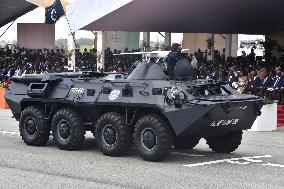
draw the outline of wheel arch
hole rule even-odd
[[[20,103],[21,111],[22,111],[26,108],[30,106],[34,106],[39,107],[44,110],[46,119],[50,120],[51,121],[54,115],[59,109],[66,108],[75,109],[73,110],[79,111],[72,105],[68,103],[56,102],[48,102],[44,101],[41,99],[34,99],[32,100],[24,100]]]
[[[155,114],[162,118],[168,125],[175,137],[176,135],[173,129],[173,128],[168,119],[162,112],[163,110],[156,106],[145,106],[147,107],[139,106],[121,106],[117,105],[115,106],[111,106],[107,105],[106,107],[105,105],[100,107],[101,111],[98,113],[101,114],[97,117],[99,117],[105,113],[108,112],[115,112],[123,114],[126,118],[127,124],[131,125],[134,128],[138,120],[144,116],[150,114]],[[127,117],[126,115],[127,113]]]
[[[46,101],[42,99],[24,99],[21,103],[21,112],[27,107],[32,105],[40,107],[44,110],[47,119],[51,120],[54,114],[60,109],[64,108],[68,108],[73,109],[79,113],[86,122],[89,120],[96,122],[100,116],[107,112],[115,112],[123,114],[126,118],[126,122],[134,128],[135,125],[140,118],[148,114],[155,114],[162,118],[168,125],[172,131],[173,134],[176,135],[173,128],[168,119],[163,113],[163,109],[157,106],[149,106],[137,105],[133,106],[120,104],[121,105],[91,105],[86,107],[73,105],[72,103],[55,101],[53,102]],[[95,110],[91,115],[89,109]]]

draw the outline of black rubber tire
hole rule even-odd
[[[208,138],[206,139],[210,149],[215,152],[218,153],[230,153],[236,150],[241,143],[243,131],[233,131],[224,136]]]
[[[183,137],[176,137],[174,140],[174,147],[177,149],[191,149],[195,147],[199,142],[200,141],[200,137],[192,136],[185,136]]]
[[[133,136],[135,145],[138,150],[140,155],[144,160],[149,161],[157,162],[162,161],[167,157],[172,147],[173,143],[173,134],[170,128],[164,119],[163,119],[159,116],[154,114],[150,114],[144,116],[138,120],[136,125],[135,128]],[[155,132],[156,136],[156,141],[155,147],[154,145],[152,149],[147,149],[143,143],[141,138],[146,128],[150,128]]]
[[[42,146],[46,144],[48,142],[50,133],[50,126],[49,121],[45,119],[44,111],[40,108],[35,106],[29,106],[22,111],[19,122],[19,126],[20,136],[21,136],[23,141],[28,145],[35,146]],[[35,125],[35,129],[34,134],[29,134],[25,125],[27,119],[31,119],[34,120]]]
[[[92,134],[95,139],[96,137],[96,128],[93,128],[95,129],[91,131]]]
[[[129,150],[131,147],[133,142],[131,129],[127,124],[126,126],[124,116],[119,113],[113,112],[110,112],[103,114],[99,119],[96,125],[96,129],[95,134],[97,143],[100,149],[103,153],[104,155],[108,156],[117,157],[121,156],[126,155]],[[111,125],[112,129],[114,129],[116,135],[113,144],[107,144],[107,143],[103,135],[103,130],[109,125]]]
[[[77,112],[71,109],[67,108],[63,108],[63,109],[58,110],[53,117],[52,123],[51,125],[53,138],[59,148],[63,150],[68,150],[68,151],[80,149],[84,141],[85,137],[85,132],[81,118]],[[61,121],[65,121],[68,125],[70,129],[70,135],[65,139],[60,135],[59,130],[59,125]]]

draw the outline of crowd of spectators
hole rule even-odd
[[[37,49],[17,48],[17,47],[12,50],[9,48],[0,48],[0,81],[4,82],[9,78],[13,76],[22,76],[26,74],[39,74],[47,72],[61,72],[70,70],[70,65],[68,65],[68,59],[70,55],[63,49],[50,50],[48,49]],[[90,49],[88,52],[85,48],[83,52],[76,50],[75,52],[76,56],[76,70],[96,70],[97,66],[97,49]]]
[[[130,50],[127,48],[122,51],[114,49],[113,53],[110,49],[111,48],[107,48],[105,51],[105,67],[104,71],[109,72],[115,71],[120,72],[129,72],[134,62],[138,61],[142,61],[142,55],[128,54],[122,54],[125,53],[129,53],[140,52],[143,50],[139,49],[133,50],[135,49]]]
[[[214,61],[208,61],[204,58],[204,54],[200,50],[195,53],[193,57],[197,60],[197,78],[211,79],[216,80],[220,82],[227,82],[233,87],[242,93],[257,95],[270,100],[278,100],[279,103],[284,104],[283,94],[284,96],[284,57],[282,56],[278,58],[272,57],[266,62],[263,56],[256,57],[253,48],[248,56],[244,54],[242,56],[236,57],[230,57],[225,61],[225,54],[215,53]]]
[[[38,74],[46,72],[48,70],[52,70],[56,71],[59,70],[63,70],[67,68],[68,64],[67,58],[65,56],[65,52],[62,50],[53,50],[43,49],[45,50],[37,49],[39,50],[32,49],[20,48],[16,48],[12,50],[8,48],[3,48],[5,49],[0,49],[0,74],[1,80],[6,80],[10,77],[15,76],[21,76],[27,74]]]
[[[279,103],[284,103],[283,93],[284,95],[284,57],[272,57],[266,62],[263,57],[256,57],[253,48],[250,54],[237,57],[229,57],[226,61],[224,51],[221,53],[216,51],[214,58],[214,61],[207,61],[207,53],[199,51],[182,58],[188,58],[190,62],[195,61],[196,65],[196,77],[199,78],[216,80],[222,82],[228,81],[230,85],[242,93],[253,94],[279,101]],[[48,72],[53,72],[68,71],[68,55],[63,49],[53,50],[43,49],[45,50],[38,50],[22,48],[16,48],[12,50],[5,48],[0,50],[0,79],[4,84],[11,76],[21,76],[27,74],[38,74]],[[108,47],[105,52],[105,67],[104,71],[113,72],[111,71],[124,72],[129,72],[134,62],[142,60],[142,55],[116,55],[121,53],[121,51],[114,50],[113,53]],[[76,50],[76,66],[77,70],[88,70],[97,71],[97,66],[98,54],[96,49],[92,49],[88,51],[85,48],[83,52]],[[129,53],[142,50],[131,50],[125,49],[124,52]]]
[[[216,50],[214,57],[214,61],[207,61],[207,52],[203,52],[199,49],[198,51],[192,54],[182,54],[182,58],[186,58],[192,63],[196,64],[196,78],[201,79],[211,79],[220,82],[228,82],[228,84],[237,90],[242,93],[257,95],[272,100],[278,100],[279,103],[284,104],[284,56],[278,57],[273,57],[269,58],[269,61],[265,61],[265,57],[255,55],[253,48],[250,54],[246,55],[245,52],[242,56],[236,57],[229,57],[225,60],[225,50],[221,53]],[[142,55],[129,55],[113,56],[112,52],[108,48],[106,52],[108,59],[104,68],[108,71],[120,71],[129,72],[134,62],[142,59]]]
[[[89,51],[85,48],[83,52],[81,52],[78,50],[76,50],[75,57],[76,66],[76,70],[87,71],[97,71],[97,49],[94,48],[89,50]]]

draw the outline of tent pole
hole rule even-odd
[[[76,72],[75,54],[76,45],[74,40],[75,32],[72,33],[69,33],[68,36],[68,49],[69,53],[71,50],[72,54],[71,58],[72,59],[68,60],[68,64],[70,67],[70,71],[72,68],[73,72]]]
[[[93,33],[94,37],[94,43],[93,44],[95,49],[97,49],[97,32],[95,31],[90,31]]]
[[[143,51],[147,51],[146,52],[150,50],[149,47],[150,49],[150,32],[143,32]]]
[[[168,51],[169,49],[170,51],[171,43],[171,33],[167,32],[165,34],[165,45]]]
[[[214,52],[215,54],[214,50],[215,50],[214,46],[215,44],[214,33],[209,33],[208,35],[208,39],[213,41],[212,45],[210,49],[209,48],[207,54],[207,58],[208,60],[212,60],[214,63]]]
[[[214,57],[215,53],[215,34],[213,33],[212,32],[211,37],[213,41],[213,44],[211,48],[212,55],[212,59],[214,63],[215,55]]]
[[[101,61],[103,71],[105,68],[105,57],[106,43],[107,41],[106,36],[106,32],[104,31],[102,31],[102,44],[101,57]]]
[[[225,59],[226,59],[231,56],[232,46],[232,34],[225,34]]]

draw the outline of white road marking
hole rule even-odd
[[[0,131],[0,134],[7,135],[15,135],[19,136],[21,134],[17,132],[5,131]]]
[[[246,162],[234,161],[230,160],[226,162],[229,162],[227,163],[236,164],[243,165],[250,164],[250,162]]]
[[[243,165],[248,164],[252,162],[257,163],[262,162],[262,160],[254,160],[257,159],[262,158],[266,158],[273,157],[270,155],[265,155],[263,156],[259,156],[247,157],[235,158],[219,160],[212,161],[199,163],[193,164],[187,164],[182,166],[187,167],[194,167],[208,165],[220,163],[225,163],[223,162],[238,164]],[[244,162],[240,162],[240,160],[246,161]]]
[[[176,155],[182,155],[196,157],[204,157],[204,155],[196,154],[180,153],[181,152],[171,152],[171,154]]]
[[[260,163],[263,161],[259,159],[261,158],[265,158],[272,157],[271,155],[266,155],[262,156],[244,157],[239,158],[235,158],[219,160],[212,161],[199,163],[193,164],[187,164],[182,166],[187,167],[194,167],[208,165],[214,164],[227,162],[228,163],[243,165],[250,164],[251,162],[256,163]],[[204,157],[204,155],[198,154],[192,154],[177,152],[171,152],[171,154],[176,155],[180,155],[196,157]],[[6,131],[0,131],[0,134],[7,135],[15,135],[20,136],[20,133],[16,132]],[[261,165],[265,166],[268,166],[284,168],[284,165],[268,163],[264,164]],[[240,162],[239,160],[243,160],[245,162]]]
[[[284,168],[284,165],[276,164],[269,163],[265,164],[263,164],[261,165],[266,166],[279,167]]]

